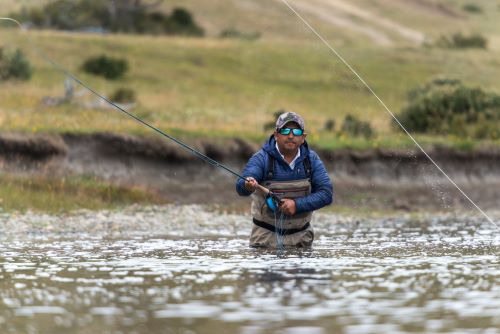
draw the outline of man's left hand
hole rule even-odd
[[[291,216],[295,214],[296,212],[296,205],[294,200],[290,199],[282,199],[279,205],[279,209],[286,215]]]

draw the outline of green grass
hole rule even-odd
[[[244,5],[224,0],[201,2],[194,0],[174,0],[161,4],[166,12],[177,6],[183,6],[192,11],[209,32],[209,37],[200,39],[125,35],[94,35],[46,31],[23,34],[14,29],[0,29],[0,46],[23,49],[35,67],[35,73],[31,81],[0,83],[0,131],[53,132],[81,132],[110,131],[119,133],[150,134],[150,130],[114,110],[94,110],[81,105],[94,99],[91,95],[78,98],[77,102],[56,107],[44,107],[40,101],[46,96],[62,96],[64,77],[33,50],[33,41],[45,53],[102,94],[110,95],[119,87],[129,87],[137,92],[139,104],[132,112],[147,121],[168,132],[186,137],[202,137],[223,138],[237,136],[261,141],[268,135],[263,129],[265,123],[271,121],[273,112],[284,107],[305,115],[310,140],[325,147],[376,147],[385,145],[406,147],[408,142],[391,125],[392,119],[380,104],[341,62],[297,21],[279,1],[255,0]],[[500,74],[500,63],[497,49],[485,50],[447,50],[411,45],[399,39],[387,29],[369,21],[363,22],[388,34],[397,43],[387,48],[366,42],[366,38],[324,22],[314,15],[304,14],[331,42],[396,115],[405,105],[407,91],[437,76],[461,79],[465,84],[481,86],[487,90],[499,91],[497,80]],[[462,10],[465,0],[448,0],[439,6],[432,2],[414,2],[353,0],[351,5],[424,33],[431,38],[458,31],[484,31],[490,39],[498,38],[494,28],[500,17],[500,10],[485,0],[479,1],[478,5],[485,9],[485,15],[470,15]],[[87,57],[103,54],[128,59],[132,69],[123,80],[109,81],[83,73],[80,67]],[[322,130],[327,119],[335,119],[338,129],[347,113],[371,123],[379,136],[371,141],[325,135]],[[262,32],[263,39],[253,42],[215,38],[218,32],[231,26],[245,32]],[[4,0],[0,12],[7,13],[35,2]]]
[[[192,143],[204,137],[219,141],[236,136],[262,143],[270,134],[262,129],[276,110],[286,108],[301,113],[306,119],[308,140],[314,148],[333,149],[346,148],[359,149],[382,148],[415,149],[413,142],[404,134],[393,128],[391,117],[345,66],[300,23],[280,1],[259,0],[229,1],[170,0],[162,3],[163,10],[169,11],[176,6],[186,7],[194,13],[195,20],[207,29],[208,37],[203,39],[125,35],[95,35],[47,31],[21,32],[0,21],[0,47],[21,48],[35,67],[34,75],[29,82],[0,82],[0,132],[59,133],[87,133],[99,131],[155,136],[151,131],[115,110],[90,109],[82,105],[95,99],[90,94],[80,97],[73,103],[52,107],[43,106],[40,101],[47,96],[62,96],[64,76],[43,59],[33,47],[34,43],[46,54],[102,94],[110,96],[117,88],[126,87],[136,90],[139,102],[133,113],[170,134]],[[328,40],[364,79],[396,115],[404,107],[408,90],[438,76],[460,79],[466,84],[500,93],[498,82],[500,75],[500,36],[498,29],[500,10],[496,1],[484,0],[475,1],[484,11],[480,14],[469,14],[462,9],[467,0],[430,1],[394,1],[351,0],[345,2],[411,29],[424,33],[430,43],[441,36],[459,32],[484,34],[489,40],[488,50],[450,50],[414,45],[393,31],[376,23],[355,18],[361,24],[386,34],[395,43],[390,46],[375,45],[370,39],[355,32],[332,25],[308,13],[302,13]],[[140,203],[162,203],[161,199],[145,190],[117,186],[86,177],[58,179],[39,178],[31,179],[2,176],[0,180],[0,206],[7,211],[32,209],[53,212],[69,211],[80,208],[97,209]],[[102,53],[128,59],[131,71],[120,81],[109,81],[81,72],[81,64],[88,58]],[[371,140],[345,137],[324,130],[325,121],[335,119],[338,130],[346,114],[351,114],[364,121],[369,121],[378,134]],[[438,145],[470,150],[485,144],[464,138],[419,136],[417,140],[425,147]],[[253,42],[234,39],[218,39],[218,33],[231,27],[245,33],[260,33],[263,37]],[[38,5],[49,1],[1,0],[0,17],[24,7]]]
[[[111,184],[89,176],[79,176],[58,178],[48,177],[19,177],[2,175],[0,179],[0,208],[5,211],[22,211],[31,210],[52,213],[61,213],[81,209],[89,209],[93,210],[115,208],[135,204],[161,204],[166,202],[161,197],[142,188],[121,186]]]

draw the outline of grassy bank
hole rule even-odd
[[[101,181],[93,177],[80,176],[59,178],[43,177],[32,177],[28,178],[2,175],[0,179],[0,208],[5,211],[21,211],[32,210],[50,213],[62,213],[80,209],[89,209],[94,210],[114,208],[135,204],[161,204],[166,202],[160,196],[141,188],[120,186]]]
[[[191,136],[265,138],[264,125],[273,119],[272,113],[281,108],[293,109],[305,116],[312,142],[328,142],[325,146],[329,147],[336,137],[324,131],[325,122],[333,118],[339,127],[345,115],[351,114],[370,122],[382,139],[378,144],[404,142],[391,125],[391,118],[375,99],[348,70],[320,45],[314,42],[274,41],[263,40],[251,43],[233,40],[168,38],[164,37],[83,35],[54,32],[32,32],[38,46],[51,57],[100,92],[108,96],[117,88],[125,86],[135,89],[139,98],[139,104],[132,112],[168,132],[182,132]],[[63,76],[37,55],[24,35],[14,30],[0,30],[2,45],[24,48],[35,67],[34,77],[28,82],[0,82],[0,131],[53,132],[83,132],[106,131],[121,133],[147,134],[150,130],[134,122],[115,110],[88,108],[86,104],[94,101],[94,96],[83,93],[72,102],[55,107],[42,105],[43,97],[63,95]],[[457,51],[420,48],[393,48],[383,49],[366,46],[342,48],[344,55],[396,114],[405,105],[407,90],[438,76],[458,78],[472,85],[480,85],[490,90],[496,90],[495,81],[500,74],[497,53],[481,50]],[[102,53],[127,58],[131,65],[131,71],[123,80],[112,82],[82,73],[80,66],[87,57]]]
[[[34,66],[34,77],[28,82],[0,82],[0,131],[47,132],[83,132],[108,131],[118,133],[147,134],[151,131],[114,110],[89,107],[96,99],[78,86],[74,102],[53,107],[42,104],[44,97],[62,97],[64,76],[50,65],[34,48],[35,44],[41,51],[102,94],[109,96],[119,87],[128,87],[136,91],[139,101],[133,113],[169,133],[189,138],[213,138],[242,137],[260,142],[268,135],[263,126],[272,121],[274,111],[284,108],[294,110],[306,116],[310,142],[326,148],[347,147],[406,147],[413,144],[391,125],[393,120],[376,99],[348,69],[309,31],[297,19],[281,1],[257,0],[236,2],[225,0],[204,1],[192,0],[171,0],[156,7],[167,12],[178,6],[187,8],[207,31],[207,38],[185,38],[161,36],[106,35],[45,31],[20,32],[7,22],[0,24],[0,47],[21,48]],[[500,17],[500,8],[492,1],[482,0],[474,2],[480,12],[472,13],[463,9],[469,3],[465,0],[429,1],[397,1],[377,2],[362,0],[328,2],[320,0],[296,2],[297,8],[312,25],[316,27],[366,81],[396,115],[405,107],[407,91],[436,77],[456,78],[469,85],[500,93],[497,83],[500,74],[498,21]],[[122,80],[108,81],[82,72],[81,67],[86,58],[102,54],[128,59],[131,70]],[[334,119],[338,130],[347,113],[369,122],[378,134],[373,140],[340,137],[324,129],[327,122]],[[488,49],[471,49],[461,50],[430,47],[437,39],[460,31],[481,33],[489,40]],[[24,7],[42,6],[50,1],[4,0],[0,9],[0,15],[7,15]],[[217,38],[224,29],[233,29],[243,33],[259,33],[262,38],[255,40]],[[432,138],[425,136],[423,142],[445,142],[453,146],[470,146],[467,140],[456,138]],[[414,42],[404,34],[424,36],[424,42]],[[353,25],[338,26],[331,18],[347,20]],[[384,37],[391,42],[387,45],[380,45],[373,36]]]

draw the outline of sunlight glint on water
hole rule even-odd
[[[249,249],[247,239],[250,229],[248,217],[171,206],[118,213],[106,212],[95,214],[94,225],[99,221],[101,226],[85,231],[90,213],[86,212],[70,217],[16,217],[18,232],[4,233],[0,259],[0,329],[2,333],[31,332],[35,333],[100,332],[162,332],[166,327],[175,332],[219,333],[222,327],[229,332],[330,333],[417,332],[498,333],[500,326],[500,237],[479,219],[447,216],[416,220],[409,217],[360,221],[336,215],[318,214],[315,224],[317,239],[312,250],[265,251]],[[135,221],[149,227],[131,229],[124,217],[135,216]],[[171,223],[178,231],[201,230],[185,235],[160,227]],[[206,220],[200,225],[187,219],[189,211]],[[173,218],[176,210],[185,214],[185,220]],[[54,228],[59,220],[66,222],[58,229]],[[242,233],[233,233],[239,227]]]

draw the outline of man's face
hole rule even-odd
[[[279,149],[281,153],[286,154],[296,154],[298,149],[304,142],[307,135],[305,132],[300,136],[295,136],[292,131],[287,135],[283,135],[276,131],[275,130],[274,135],[277,144]],[[301,128],[294,122],[289,122],[282,128],[297,129]]]

